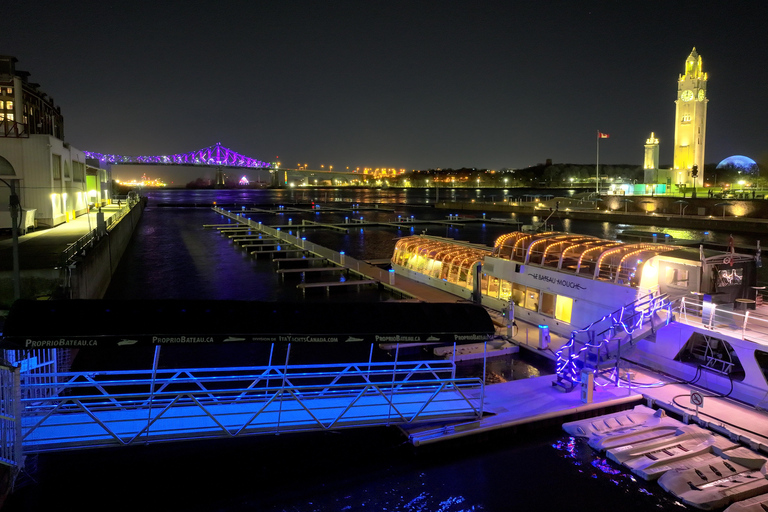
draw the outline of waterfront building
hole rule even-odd
[[[703,70],[701,57],[694,48],[685,62],[684,73],[679,76],[676,104],[674,150],[673,167],[675,171],[675,183],[687,186],[694,186],[697,177],[693,171],[695,165],[703,174],[704,164],[707,104],[709,100],[706,95],[708,76]]]
[[[59,107],[55,105],[54,100],[41,90],[39,85],[28,80],[31,73],[16,69],[17,58],[10,56],[0,56],[0,178],[9,185],[0,189],[0,210],[9,211],[10,196],[10,183],[14,182],[23,212],[22,219],[41,226],[51,227],[70,220],[87,212],[89,205],[100,206],[109,203],[111,199],[110,178],[108,171],[100,168],[97,160],[87,160],[85,153],[64,142],[64,120]],[[0,228],[11,228],[10,214],[3,213],[0,217]]]

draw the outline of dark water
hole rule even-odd
[[[6,505],[6,510],[50,510],[64,508],[81,510],[248,511],[372,511],[431,512],[532,510],[636,511],[685,509],[654,484],[639,481],[598,456],[581,441],[565,435],[557,426],[516,432],[503,430],[488,438],[415,450],[406,445],[396,428],[380,428],[329,433],[289,435],[48,454],[33,458],[19,490]],[[281,281],[269,259],[254,259],[206,225],[227,222],[208,207],[165,207],[160,204],[269,204],[320,201],[324,206],[379,205],[378,210],[361,210],[354,214],[369,220],[391,221],[399,215],[427,219],[443,219],[447,212],[433,210],[435,190],[336,190],[302,191],[151,191],[149,205],[108,291],[107,298],[135,299],[154,298],[225,299],[276,301],[338,301],[341,312],[344,301],[376,301],[390,298],[374,290],[301,296],[293,280]],[[460,229],[420,223],[402,228],[356,228],[347,233],[306,229],[302,234],[306,239],[362,259],[390,257],[397,236],[424,232],[490,245],[510,227],[478,222]],[[489,361],[488,373],[498,380],[525,378],[550,371],[546,363],[513,356]],[[324,211],[250,215],[266,224],[299,224],[302,219],[339,223],[351,213]],[[611,224],[570,221],[555,228],[613,238],[622,227]],[[456,200],[479,199],[500,191],[456,190]],[[704,237],[726,241],[728,234],[688,232],[692,240]],[[478,375],[483,368],[468,362],[459,371]],[[450,191],[440,190],[441,200],[451,198]],[[743,236],[736,243],[755,243]]]

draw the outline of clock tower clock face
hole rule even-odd
[[[686,102],[691,101],[694,97],[693,92],[690,90],[684,90],[680,97],[682,101]]]
[[[705,97],[705,93],[703,90],[699,90],[698,95],[698,100],[700,101],[704,101]]]

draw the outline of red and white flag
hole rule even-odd
[[[606,139],[610,137],[610,135],[606,133],[603,133],[598,131],[598,138],[601,139]]]

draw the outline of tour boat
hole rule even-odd
[[[522,344],[557,359],[558,385],[568,391],[579,381],[584,370],[600,375],[616,370],[616,362],[622,358],[759,407],[768,407],[768,311],[756,282],[756,272],[760,259],[759,245],[754,255],[736,252],[732,246],[725,250],[647,242],[631,243],[563,232],[517,232],[501,235],[492,247],[428,235],[409,236],[398,239],[390,262],[395,273],[473,301],[504,317],[509,325],[523,322],[539,331],[538,345]]]

